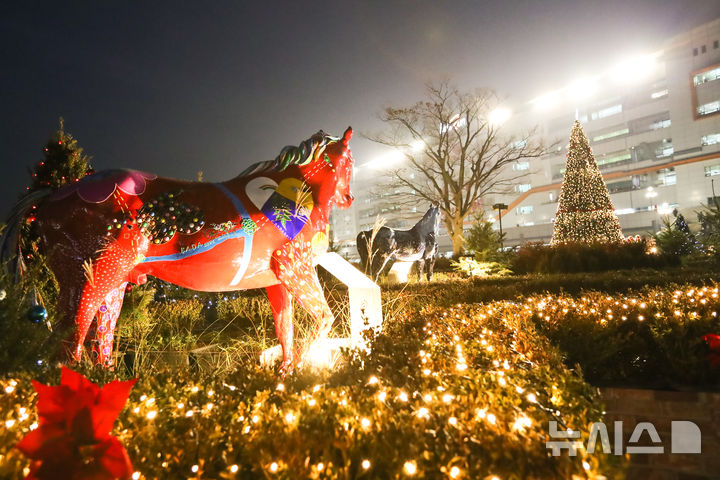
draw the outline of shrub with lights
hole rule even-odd
[[[545,446],[549,421],[556,420],[566,428],[580,429],[587,440],[587,425],[602,418],[596,391],[563,364],[560,354],[521,317],[506,316],[496,304],[443,308],[433,307],[409,314],[387,326],[385,333],[374,339],[372,354],[357,354],[331,372],[300,372],[281,383],[273,372],[262,370],[250,361],[232,374],[205,377],[185,371],[170,371],[140,376],[111,433],[127,448],[135,479],[150,478],[562,478],[613,473],[618,456],[550,456]],[[13,445],[37,426],[34,391],[28,373],[1,379],[0,411],[6,428],[0,432],[0,477],[17,476],[30,464]],[[93,380],[105,384],[118,374],[86,368],[81,371]],[[47,371],[42,383],[57,384],[57,370]]]

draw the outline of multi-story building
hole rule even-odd
[[[490,209],[494,203],[504,203],[509,207],[502,215],[503,230],[506,234],[506,245],[517,245],[530,241],[549,242],[564,172],[568,141],[574,119],[580,120],[604,177],[625,235],[648,234],[662,227],[662,218],[677,208],[692,225],[696,212],[712,199],[715,178],[720,180],[720,18],[670,39],[656,51],[578,82],[558,85],[556,90],[536,99],[509,107],[514,114],[502,128],[511,132],[536,127],[539,137],[547,144],[558,144],[544,157],[514,163],[507,172],[515,177],[525,172],[510,191],[483,198],[489,217],[497,218],[497,212]],[[409,206],[394,203],[392,192],[373,191],[378,173],[375,168],[361,168],[356,172],[355,189],[357,199],[351,210],[335,213],[333,225],[335,241],[344,255],[357,257],[354,242],[357,231],[371,229],[378,215],[385,217],[387,226],[409,229],[429,207],[420,201]],[[446,233],[442,231],[440,240],[441,252],[451,251],[451,243]],[[715,192],[720,197],[720,181]]]
[[[551,154],[528,162],[519,162],[511,167],[517,171],[527,170],[528,174],[514,186],[514,191],[485,201],[504,203],[509,207],[502,218],[507,244],[516,245],[531,241],[548,242],[551,236],[564,170],[570,130],[575,119],[580,119],[606,183],[625,235],[648,234],[662,228],[662,218],[677,208],[691,222],[696,219],[695,213],[713,197],[713,180],[720,178],[720,18],[669,40],[660,50],[556,91],[525,104],[508,124],[511,129],[538,125],[540,134],[546,142],[561,141]],[[715,193],[720,197],[720,182]]]

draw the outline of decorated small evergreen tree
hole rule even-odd
[[[37,164],[32,174],[32,183],[27,191],[33,191],[44,188],[57,189],[66,184],[77,181],[85,175],[90,168],[89,163],[90,158],[83,153],[82,147],[78,146],[77,140],[64,130],[64,121],[62,116],[59,120],[59,129],[48,141],[44,149],[44,159]]]
[[[580,124],[577,120],[572,129],[567,157],[566,168],[560,195],[551,244],[576,243],[610,243],[623,241],[623,235],[606,185],[598,168],[587,139]]]
[[[92,170],[89,164],[90,157],[84,154],[76,139],[64,130],[64,120],[61,116],[59,120],[59,128],[48,141],[44,149],[44,159],[37,164],[31,175],[31,185],[27,187],[26,195],[38,190],[47,189],[56,190],[67,184],[78,181]],[[26,222],[21,225],[20,245],[23,258],[30,261],[39,251],[39,236],[34,226],[36,206],[35,204],[30,211]]]

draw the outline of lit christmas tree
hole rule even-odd
[[[35,167],[31,174],[31,185],[26,188],[25,196],[39,190],[56,190],[67,184],[78,181],[87,174],[93,173],[89,163],[90,157],[84,154],[76,139],[64,130],[64,121],[62,116],[59,120],[59,128],[48,141],[44,149],[44,158]],[[25,260],[31,260],[39,251],[39,235],[34,223],[37,205],[33,205],[25,222],[20,226],[20,244],[22,255]]]
[[[44,149],[44,159],[37,164],[32,175],[32,183],[27,191],[32,191],[43,188],[57,189],[68,183],[77,181],[84,176],[90,168],[89,163],[90,158],[83,153],[83,149],[78,145],[77,140],[64,130],[64,120],[60,117],[58,130],[48,141]]]
[[[605,243],[622,242],[624,238],[606,185],[598,168],[581,125],[577,120],[572,129],[563,184],[561,190],[551,243],[553,245],[572,242],[583,243]]]

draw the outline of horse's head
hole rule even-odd
[[[337,180],[333,200],[336,205],[341,208],[349,208],[354,200],[354,197],[350,190],[350,184],[353,168],[354,161],[349,146],[349,141],[352,135],[352,128],[348,127],[343,136],[338,142],[333,143],[328,146],[325,152],[333,168]]]
[[[355,198],[350,191],[350,183],[353,167],[353,158],[348,144],[352,134],[352,128],[348,127],[342,138],[331,137],[319,131],[313,138],[322,138],[313,149],[312,155],[313,160],[300,166],[300,170],[306,182],[318,196],[320,202],[329,201],[341,208],[349,208]]]
[[[442,213],[439,204],[431,204],[430,208],[426,212],[423,217],[418,223],[423,226],[425,230],[434,232],[436,235],[438,234],[442,217]]]

